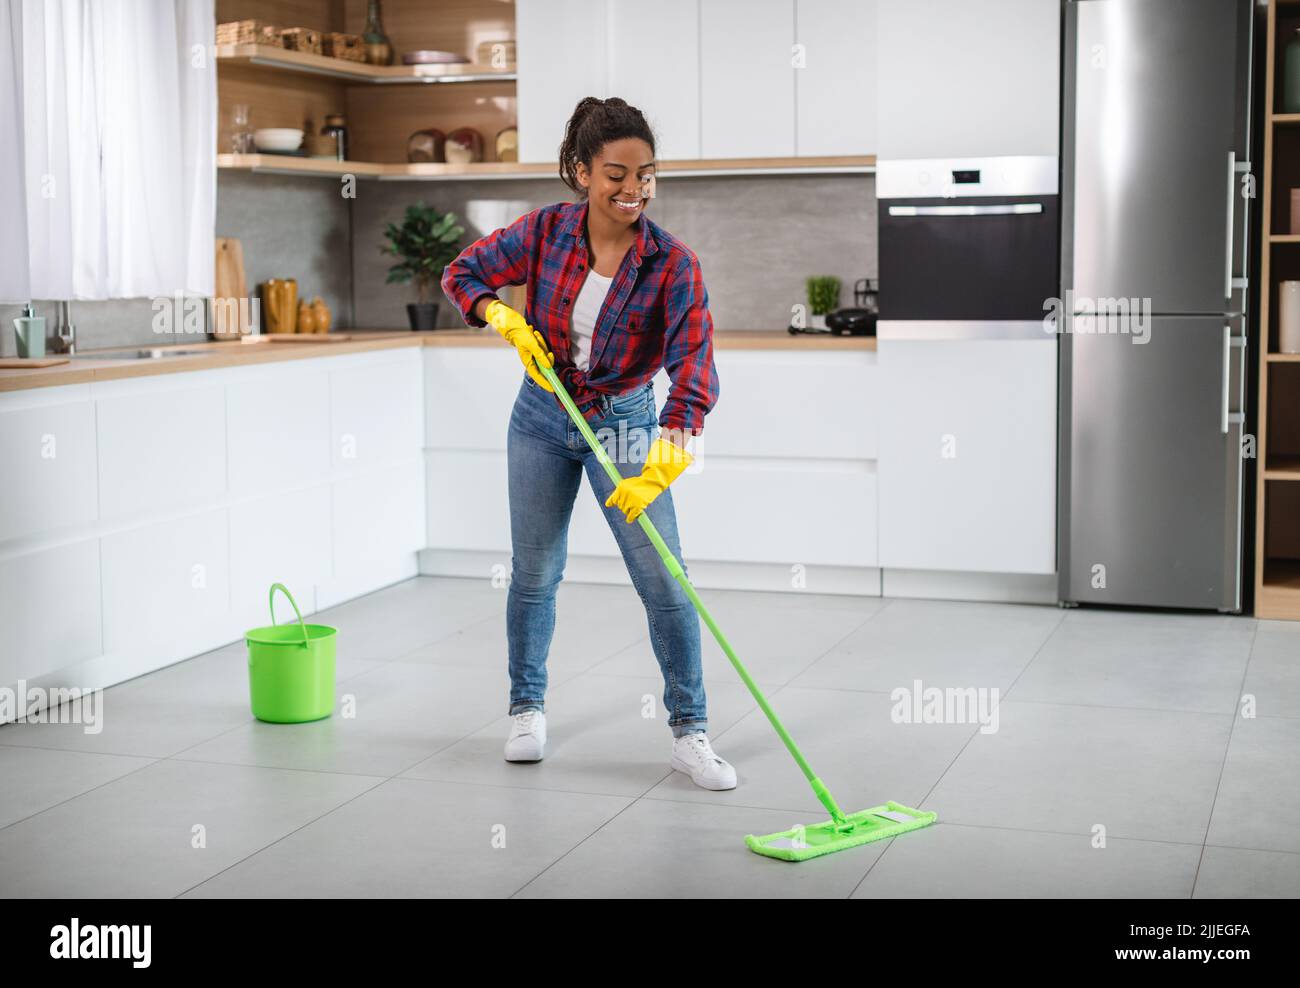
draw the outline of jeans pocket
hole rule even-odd
[[[650,400],[649,387],[643,387],[628,393],[611,398],[608,403],[609,415],[620,417],[630,417],[642,412],[647,408]]]

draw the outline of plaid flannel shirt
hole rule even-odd
[[[542,206],[469,246],[444,270],[441,286],[469,326],[487,325],[473,314],[475,303],[506,285],[527,285],[527,321],[542,334],[555,357],[555,370],[589,424],[600,419],[600,395],[618,395],[645,385],[664,366],[672,383],[658,420],[662,430],[680,430],[682,436],[702,433],[703,419],[718,400],[719,382],[713,359],[711,314],[699,262],[692,251],[642,214],[636,222],[637,239],[617,270],[594,328],[587,372],[576,367],[572,359],[569,334],[572,310],[587,272],[589,258],[585,232],[587,202]]]

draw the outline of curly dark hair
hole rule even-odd
[[[566,185],[580,196],[585,197],[586,191],[577,180],[577,167],[580,162],[589,169],[594,158],[607,143],[626,138],[638,138],[645,141],[654,153],[656,144],[653,132],[641,111],[615,96],[604,100],[594,97],[586,97],[579,101],[566,126],[564,138],[559,150],[559,175]]]

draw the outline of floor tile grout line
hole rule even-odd
[[[980,731],[980,725],[976,725],[962,746],[927,791],[916,808],[920,810],[931,797],[938,786]],[[1029,660],[1013,680],[1007,691],[1008,695],[1024,673],[1035,661],[1061,626],[1065,619],[1064,608],[1057,621],[1042,639]],[[850,900],[867,879],[876,866],[884,858],[893,842],[893,838],[889,838],[881,852],[871,864],[860,880],[849,894]]]
[[[1210,808],[1202,841],[1202,849],[1193,878],[1191,894],[1188,898],[1194,898],[1196,886],[1199,879],[1199,871],[1204,858],[1206,845],[1212,825],[1228,757],[1231,749],[1232,740],[1239,714],[1241,698],[1244,694],[1244,684],[1249,676],[1250,666],[1254,656],[1254,650],[1258,637],[1258,624],[1257,622],[1239,684],[1233,715],[1230,721],[1228,736],[1225,743],[1214,795],[1210,803]]]
[[[628,798],[627,804],[576,843],[557,857],[511,893],[503,898],[513,899],[584,844],[602,831],[637,802],[639,797],[632,798]]]
[[[37,817],[67,803],[92,793],[99,789],[125,779],[154,765],[164,759],[150,759],[147,764],[139,766],[123,774],[104,781],[88,789],[68,797],[12,822],[0,826],[0,833],[14,826]]]
[[[388,782],[392,778],[377,778],[374,785],[370,786],[341,803],[324,811],[317,816],[253,851],[191,886],[170,897],[176,899],[217,878],[246,861],[266,851],[304,829],[316,823]]]

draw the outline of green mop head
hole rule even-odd
[[[884,805],[846,815],[843,824],[838,826],[831,820],[764,836],[747,835],[745,839],[749,848],[758,854],[790,861],[800,861],[890,837],[927,826],[937,819],[936,812],[924,812],[889,801]]]

